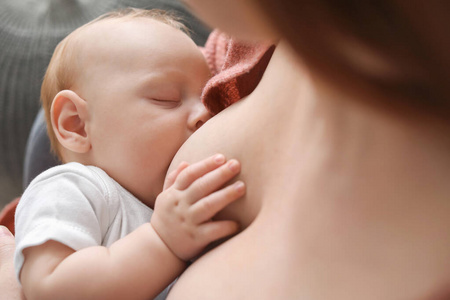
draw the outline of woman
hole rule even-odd
[[[172,164],[176,166],[181,160],[195,161],[219,151],[242,162],[242,179],[247,183],[247,196],[223,213],[238,220],[244,226],[242,232],[198,259],[180,278],[169,295],[169,299],[443,299],[449,298],[450,270],[450,218],[449,185],[450,167],[448,127],[449,90],[446,81],[449,77],[449,38],[447,32],[450,10],[446,1],[345,1],[329,1],[249,0],[212,1],[190,0],[189,5],[208,23],[240,38],[279,41],[261,82],[251,95],[221,112],[198,130],[179,151]]]
[[[333,1],[211,1],[189,0],[190,8],[208,23],[240,38],[280,40],[263,77],[255,91],[244,100],[231,106],[204,125],[179,151],[172,166],[183,160],[195,161],[218,151],[242,161],[242,179],[247,183],[247,196],[241,203],[233,205],[226,213],[236,218],[246,229],[240,234],[200,258],[179,278],[168,299],[426,299],[450,297],[450,196],[450,187],[446,182],[450,175],[450,139],[448,135],[449,90],[447,85],[450,69],[448,19],[450,12],[448,2],[394,1]]]

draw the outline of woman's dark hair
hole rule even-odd
[[[273,24],[290,43],[311,69],[336,87],[342,87],[347,91],[371,93],[388,99],[382,103],[397,105],[403,102],[423,110],[428,110],[450,119],[450,0],[311,0],[303,1],[281,0],[259,0],[262,8]]]

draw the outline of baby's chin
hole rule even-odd
[[[146,178],[141,176],[140,178],[135,178],[135,180],[129,181],[128,185],[123,182],[118,181],[120,185],[140,201],[149,207],[153,209],[157,197],[163,190],[164,176],[159,176],[161,177],[157,179],[147,180],[142,180]]]
[[[151,208],[152,209],[154,209],[154,206],[157,196],[159,193],[155,195],[154,193],[138,194],[131,193],[134,195],[134,196],[147,206]],[[161,190],[162,192],[162,189]]]

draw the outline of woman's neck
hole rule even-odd
[[[280,112],[273,121],[268,114],[268,122],[276,125],[278,131],[276,139],[281,148],[275,149],[286,158],[284,171],[296,182],[306,180],[312,184],[312,191],[321,190],[326,183],[335,196],[342,192],[342,197],[348,197],[349,190],[357,197],[363,197],[368,193],[389,198],[403,193],[404,197],[412,196],[417,197],[431,195],[448,197],[449,190],[444,180],[450,176],[450,139],[447,125],[434,118],[428,116],[391,111],[381,108],[375,108],[365,104],[363,99],[359,99],[336,92],[319,81],[313,79],[309,72],[286,44],[280,43],[276,50],[263,78],[253,95],[254,101],[260,101],[257,105],[268,105]],[[293,187],[292,194],[303,193]],[[283,163],[282,157],[278,163]],[[261,104],[261,98],[265,103]]]

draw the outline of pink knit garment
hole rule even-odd
[[[275,47],[264,43],[250,43],[238,41],[230,37],[226,34],[215,29],[210,35],[202,51],[204,54],[213,76],[207,83],[202,94],[202,101],[209,111],[214,115],[218,113],[225,108],[250,94],[255,88],[261,79],[264,72],[273,53]]]

